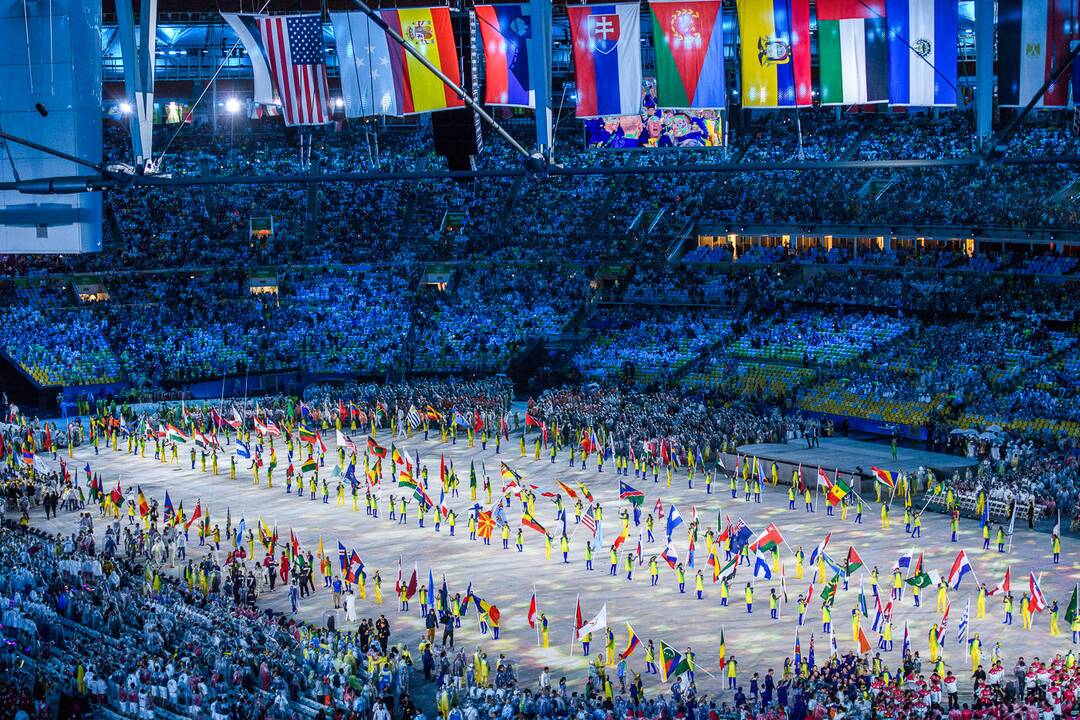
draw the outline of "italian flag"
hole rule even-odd
[[[817,3],[821,104],[847,105],[889,102],[888,65],[888,40],[885,0],[821,0]]]

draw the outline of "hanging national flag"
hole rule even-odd
[[[798,627],[796,629],[796,636],[794,641],[793,656],[794,668],[796,672],[801,668],[801,661],[802,655],[801,650],[801,646]]]
[[[743,53],[742,62],[742,102],[745,107],[763,108],[808,106],[812,104],[812,91],[810,49],[810,10],[808,0],[742,0],[737,4]]]
[[[175,510],[170,496],[168,490],[166,490],[164,501],[163,520],[166,522],[170,521],[175,515]]]
[[[902,553],[897,562],[897,569],[906,570],[910,569],[912,561],[914,557],[914,548],[910,548],[903,553]]]
[[[957,3],[949,0],[886,0],[889,31],[889,102],[894,105],[935,106],[956,106],[957,72]]]
[[[332,12],[329,16],[334,29],[336,52],[339,60],[342,96],[346,117],[353,118],[380,115],[404,115],[404,93],[400,83],[402,77],[400,47],[370,18],[362,12]]]
[[[657,100],[660,107],[686,109],[718,109],[726,107],[724,75],[721,0],[654,0],[649,4],[652,11],[656,69]]]
[[[235,33],[242,44],[251,64],[253,75],[254,102],[265,105],[273,105],[275,101],[273,86],[270,70],[259,24],[259,16],[247,14],[222,13],[223,18]]]
[[[885,0],[819,0],[817,4],[819,66],[822,104],[856,105],[888,101],[888,51]]]
[[[1000,106],[1013,107],[1024,107],[1064,63],[1070,52],[1070,40],[1080,40],[1080,27],[1077,22],[1076,5],[1068,0],[999,0],[997,13],[998,25],[997,50],[998,84],[998,98]],[[1036,106],[1063,107],[1068,103],[1069,90],[1068,73],[1064,73],[1047,91]]]
[[[276,16],[258,16],[258,24],[261,34],[262,46],[271,77],[278,92],[286,124],[290,126],[299,125],[324,124],[331,121],[331,115],[323,40],[322,17],[318,14],[296,14]]]
[[[530,75],[530,57],[536,52],[529,4],[507,4],[503,5],[478,5],[474,6],[483,44],[485,64],[485,89],[484,102],[489,105],[503,105],[515,107],[535,107],[535,91]]]
[[[964,577],[968,574],[973,573],[973,570],[965,550],[960,550],[957,555],[951,568],[947,578],[948,585],[953,589],[958,589]]]
[[[143,492],[140,485],[137,489],[137,505],[140,516],[145,517],[149,512],[149,505]]]
[[[628,484],[620,480],[620,499],[629,501],[632,505],[641,506],[644,501],[644,493],[641,491],[634,488]]]
[[[612,115],[636,115],[640,113],[642,80],[639,4],[635,3],[616,3],[614,4],[574,5],[567,7],[572,39],[577,96],[577,117],[584,118]]]

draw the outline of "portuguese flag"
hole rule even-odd
[[[652,11],[656,62],[658,102],[661,107],[683,109],[718,109],[726,106],[724,74],[721,0],[655,0],[649,4]]]

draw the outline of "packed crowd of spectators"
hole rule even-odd
[[[4,706],[7,712],[27,711],[29,717],[74,716],[98,707],[127,717],[223,720],[227,718],[312,718],[334,712],[357,718],[380,718],[379,709],[410,720],[418,714],[410,699],[411,656],[404,644],[389,645],[389,633],[319,628],[254,607],[254,598],[264,585],[232,561],[225,565],[211,552],[179,564],[189,579],[178,582],[166,564],[161,535],[156,528],[147,534],[78,510],[77,531],[52,537],[30,529],[14,530],[11,524],[0,530],[0,551],[7,570],[0,579],[5,640],[0,662],[6,670],[0,683],[5,692],[16,694],[15,704]],[[104,540],[94,534],[94,522],[107,522]]]

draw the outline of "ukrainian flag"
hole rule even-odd
[[[744,106],[765,108],[807,106],[812,105],[811,90],[809,20],[809,0],[739,0],[738,5],[742,51],[742,101]]]

